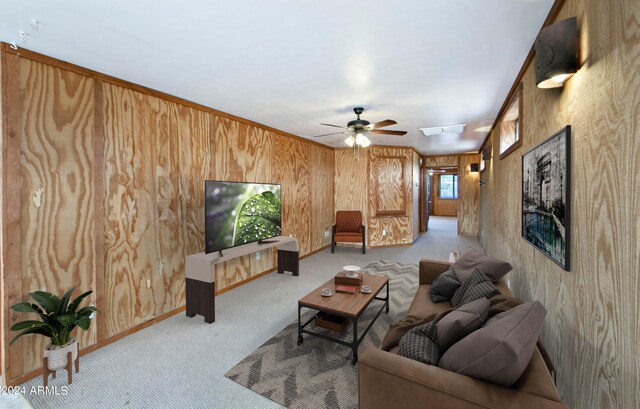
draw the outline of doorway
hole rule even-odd
[[[457,167],[440,167],[438,168],[430,168],[428,172],[430,181],[430,200],[431,204],[430,211],[430,216],[436,216],[457,217],[459,202],[459,176]]]

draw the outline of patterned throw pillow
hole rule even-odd
[[[463,280],[461,284],[451,298],[451,305],[456,308],[461,305],[471,302],[483,297],[488,298],[500,294],[499,290],[495,287],[488,277],[481,271],[475,268],[467,278]]]
[[[436,365],[440,357],[440,353],[437,342],[436,323],[432,321],[414,328],[410,330],[407,334],[402,337],[399,343],[398,355],[431,365]]]
[[[436,303],[450,300],[456,290],[461,284],[458,280],[454,270],[451,268],[437,277],[431,284],[429,292],[430,297],[433,303]]]

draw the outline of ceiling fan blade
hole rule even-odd
[[[316,138],[321,137],[333,135],[343,134],[350,133],[350,131],[346,131],[342,132],[337,132],[325,134],[318,135],[312,136],[312,138]]]
[[[372,126],[371,124],[371,129],[376,129],[388,126],[397,124],[397,122],[393,120],[388,119],[386,120],[375,123]]]
[[[321,125],[333,127],[344,129],[348,129],[346,128],[345,127],[336,125],[330,124],[321,123]]]
[[[404,131],[384,130],[380,130],[372,129],[374,130],[369,130],[370,133],[377,134],[382,134],[391,135],[402,136],[406,134],[408,132]]]

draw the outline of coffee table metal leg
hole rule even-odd
[[[302,345],[303,341],[302,333],[301,314],[301,308],[302,308],[299,304],[298,307],[298,337],[297,344],[298,346]]]
[[[391,280],[388,280],[386,284],[387,289],[386,287],[387,292],[385,300],[386,304],[386,313],[390,312],[389,311],[389,304],[390,294],[389,281]]]
[[[357,323],[358,319],[357,317],[352,320],[353,322],[353,342],[352,347],[353,355],[352,364],[355,365],[358,359],[358,338]]]

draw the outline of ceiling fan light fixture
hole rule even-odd
[[[355,143],[358,145],[362,145],[366,138],[364,134],[361,132],[356,132],[355,137]]]
[[[344,140],[345,144],[349,146],[349,147],[353,147],[355,142],[355,138],[353,136],[349,136],[348,138]]]
[[[364,139],[362,143],[361,142],[361,147],[365,148],[371,145],[371,141],[365,136],[363,136]]]

